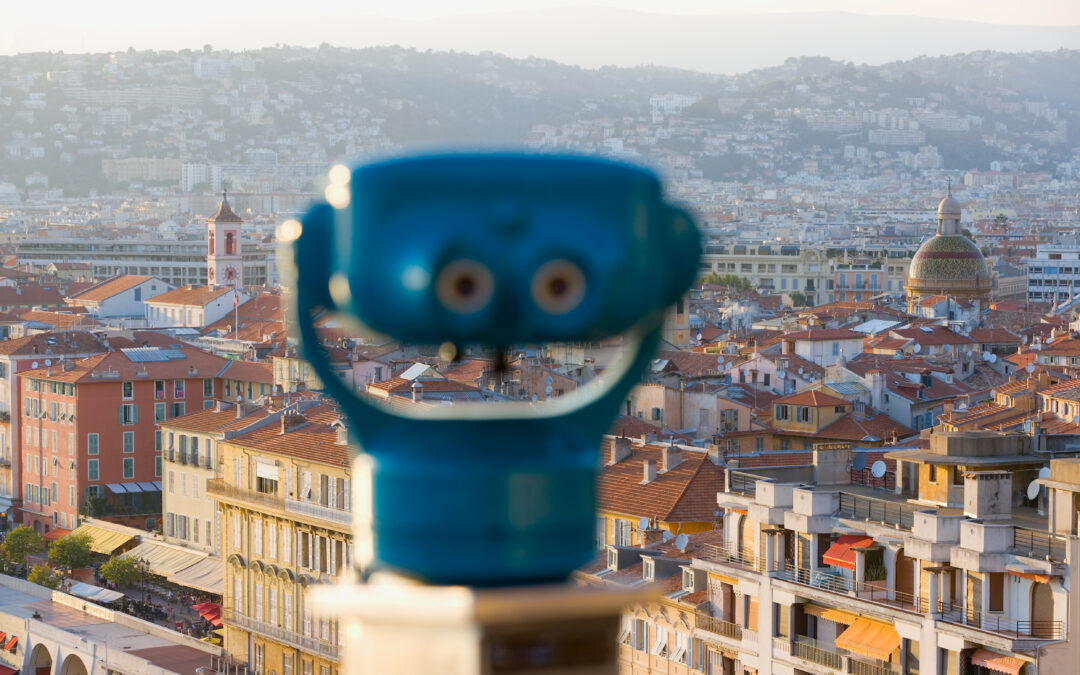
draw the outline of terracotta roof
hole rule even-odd
[[[812,341],[823,340],[862,340],[865,335],[845,328],[838,329],[814,328],[808,330],[797,332],[788,333],[784,335],[784,339]]]
[[[183,354],[184,358],[155,361],[132,361],[123,351],[100,354],[73,362],[71,370],[65,370],[60,367],[41,368],[23,373],[23,378],[34,378],[62,382],[82,383],[115,382],[139,379],[181,379],[197,377],[203,378],[212,377],[224,367],[225,359],[191,347],[183,347],[176,350]],[[146,375],[137,375],[145,371]]]
[[[847,414],[817,432],[816,436],[831,439],[871,442],[875,439],[886,441],[891,440],[895,432],[895,438],[902,438],[915,434],[914,430],[898,423],[885,415],[868,410],[866,416],[859,416],[852,413]]]
[[[170,348],[184,346],[177,338],[171,335],[151,330],[133,331],[131,338],[121,335],[110,335],[108,339],[109,345],[113,350],[138,347],[153,347]]]
[[[340,413],[333,404],[325,402],[302,412],[309,422],[291,429],[283,435],[280,425],[272,423],[229,439],[228,443],[245,448],[288,457],[296,457],[329,465],[349,469],[352,459],[350,446],[337,443],[337,429],[331,425],[340,419]]]
[[[144,302],[151,304],[166,304],[192,306],[203,306],[233,290],[232,288],[215,286],[196,286],[188,285],[166,292]]]
[[[445,370],[442,374],[448,379],[454,381],[471,385],[475,385],[477,378],[483,377],[484,371],[492,367],[492,362],[488,360],[474,359],[473,360],[463,361]]]
[[[16,310],[12,312],[21,322],[34,322],[48,325],[58,330],[72,330],[80,328],[85,330],[94,328],[100,325],[94,317],[83,312],[53,312],[38,310]]]
[[[70,297],[73,300],[97,302],[112,297],[150,280],[152,276],[128,275],[119,275],[101,282]],[[162,290],[166,289],[167,285],[162,281]]]
[[[609,432],[613,436],[618,436],[638,439],[649,434],[655,434],[657,438],[666,438],[673,436],[687,443],[693,440],[691,436],[672,432],[665,433],[662,427],[653,424],[644,420],[629,416],[620,416],[615,419]]]
[[[274,384],[273,369],[272,364],[267,362],[256,362],[237,360],[227,360],[225,366],[217,373],[216,378],[270,384]]]
[[[716,494],[723,489],[723,469],[713,464],[706,452],[682,449],[682,462],[666,473],[660,473],[662,445],[640,446],[632,443],[631,456],[611,466],[602,466],[597,478],[597,506],[599,510],[639,517],[643,516],[654,517],[664,521],[713,521],[717,509]],[[656,479],[642,486],[644,460],[656,461],[658,471]],[[610,456],[610,448],[615,438],[605,437],[601,447],[605,457]]]
[[[825,369],[817,364],[807,360],[793,353],[789,354],[783,354],[770,348],[770,351],[759,351],[759,357],[774,363],[779,359],[783,358],[788,359],[787,373],[798,373],[801,369],[803,375],[815,375],[819,377],[823,377],[825,373]]]
[[[970,337],[981,344],[1020,343],[1022,342],[1021,338],[1011,331],[1005,328],[975,328],[970,331]]]
[[[209,223],[219,223],[231,222],[240,223],[244,221],[232,210],[230,205],[227,200],[227,194],[223,192],[221,201],[217,210],[208,220]]]
[[[270,413],[266,407],[253,407],[244,416],[238,419],[235,404],[226,403],[220,411],[215,408],[201,409],[181,417],[173,418],[159,422],[158,427],[186,431],[209,433],[221,433],[243,428],[256,421],[263,419]]]
[[[426,379],[427,380],[416,380],[421,384],[424,391],[439,392],[475,392],[479,389],[474,385],[450,380]],[[413,381],[398,377],[394,377],[383,381],[366,385],[370,389],[382,390],[394,394],[411,394]]]
[[[247,341],[262,341],[263,336],[283,334],[285,330],[284,304],[280,294],[272,293],[261,293],[243,302],[235,310],[208,326],[202,331],[204,335],[217,331],[225,333],[225,337],[232,337],[235,333],[237,318],[240,324],[239,339]]]
[[[657,352],[656,358],[667,360],[674,365],[683,376],[692,377],[714,376],[719,375],[718,355],[705,353],[673,350]]]
[[[18,356],[39,354],[45,357],[51,354],[59,355],[66,354],[86,354],[104,352],[104,348],[93,334],[83,331],[65,331],[40,333],[20,338],[0,341],[0,355]]]
[[[926,325],[928,326],[913,327],[891,330],[890,334],[895,337],[905,338],[913,341],[918,344],[925,345],[969,344],[974,342],[971,338],[955,333],[947,328],[936,325]]]
[[[50,306],[60,307],[64,305],[64,298],[57,285],[44,286],[36,284],[18,283],[17,287],[0,286],[0,306],[15,307]]]
[[[813,390],[788,395],[775,399],[774,404],[785,404],[818,407],[835,406],[848,406],[852,404],[848,400],[827,394],[817,390]]]

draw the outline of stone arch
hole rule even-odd
[[[80,657],[75,654],[70,654],[64,659],[59,675],[88,675],[88,671],[84,663]]]
[[[43,644],[39,644],[34,647],[31,653],[28,663],[28,671],[34,675],[50,675],[53,664],[53,659],[51,654],[47,647]]]

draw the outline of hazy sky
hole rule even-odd
[[[299,2],[295,0],[186,0],[177,3],[158,0],[106,0],[97,3],[84,0],[49,0],[33,2],[22,0],[0,0],[0,53],[61,48],[72,53],[98,47],[94,38],[98,30],[119,38],[139,35],[141,29],[155,35],[160,31],[187,29],[224,21],[241,22],[245,17],[262,16],[373,14],[402,19],[422,19],[457,14],[545,8],[585,4],[667,14],[712,14],[829,11],[844,11],[865,14],[903,14],[937,18],[965,19],[989,23],[1055,26],[1080,26],[1080,0],[906,0],[902,3],[895,0],[663,0],[593,0],[587,3],[552,0],[326,0],[319,2]],[[236,30],[243,31],[242,22]]]

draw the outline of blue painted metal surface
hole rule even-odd
[[[292,270],[302,350],[343,410],[370,478],[370,518],[359,508],[358,556],[366,571],[388,569],[436,584],[501,585],[562,580],[594,555],[595,478],[600,441],[631,387],[638,381],[658,342],[663,310],[687,290],[698,268],[700,235],[688,215],[664,201],[657,176],[640,168],[591,158],[519,154],[425,155],[361,166],[339,185],[335,206],[317,204],[304,216],[283,265]],[[601,388],[536,406],[521,404],[483,406],[470,413],[455,405],[430,417],[405,417],[355,395],[336,378],[319,343],[310,317],[321,307],[352,316],[376,331],[410,343],[481,343],[496,348],[543,341],[593,341],[623,332],[634,339],[624,370],[608,372]],[[366,477],[356,476],[353,485],[364,486]]]

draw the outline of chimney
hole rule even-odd
[[[411,386],[412,386],[412,398],[413,402],[418,402],[422,400],[423,394],[423,387],[422,383],[418,381],[414,381]]]
[[[640,484],[644,485],[655,481],[657,474],[657,464],[655,460],[645,460],[643,463],[643,479]]]
[[[283,412],[281,419],[281,433],[284,434],[294,429],[304,425],[308,422],[307,418],[303,414],[296,412]]]
[[[965,517],[986,520],[1007,520],[1011,518],[1012,502],[1012,473],[1008,471],[980,471],[978,472],[965,472],[963,493],[964,513]]]
[[[641,545],[644,547],[651,547],[663,543],[663,535],[664,531],[651,524],[649,527],[641,531]]]
[[[677,467],[682,461],[682,451],[680,447],[676,445],[673,437],[670,444],[664,447],[662,451],[661,460],[662,464],[660,472],[665,473]]]
[[[630,439],[625,437],[616,437],[612,443],[608,465],[613,465],[629,457],[631,453],[631,446]]]

